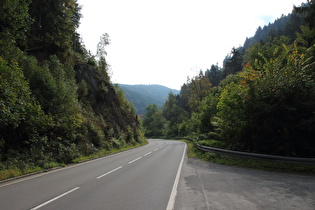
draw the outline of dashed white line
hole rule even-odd
[[[155,151],[159,150],[159,148],[157,148],[153,151]]]
[[[122,168],[122,166],[118,167],[104,174],[97,177],[97,179],[99,179],[111,173],[113,173],[113,172],[118,170]]]
[[[152,151],[149,152],[144,155],[144,157],[152,153]]]
[[[127,163],[130,164],[142,158],[143,157],[139,157],[135,159]]]
[[[33,208],[30,210],[36,210],[56,200],[76,190],[80,188],[78,187],[75,188],[64,193],[48,201]]]

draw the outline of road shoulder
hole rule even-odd
[[[268,209],[315,209],[315,176],[310,176],[270,172],[253,169],[248,169],[222,165],[207,162],[192,158],[186,158],[178,188],[178,195],[175,204],[175,209],[191,210],[194,209]]]

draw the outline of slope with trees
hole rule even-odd
[[[299,7],[295,7],[292,14],[283,17],[263,29],[259,28],[253,38],[247,39],[244,46],[233,50],[224,62],[223,68],[211,67],[205,74],[201,73],[183,85],[179,95],[170,95],[162,111],[164,117],[167,121],[164,128],[163,134],[167,136],[190,136],[204,140],[203,144],[212,145],[214,142],[224,148],[270,154],[309,157],[315,157],[315,108],[315,40],[314,21],[315,1],[311,0]],[[214,84],[214,75],[221,75],[221,81]]]
[[[108,35],[104,34],[101,38],[98,47],[97,59],[86,50],[76,30],[80,21],[80,7],[76,0],[49,0],[45,1],[33,0],[3,0],[0,4],[0,133],[0,171],[9,171],[16,168],[23,172],[33,170],[38,167],[45,168],[58,164],[68,163],[81,156],[88,156],[103,150],[108,151],[113,148],[122,148],[128,145],[133,145],[144,142],[139,120],[132,105],[126,99],[122,91],[111,83],[107,67],[105,46],[110,42]]]

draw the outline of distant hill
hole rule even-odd
[[[179,94],[179,90],[172,89],[161,85],[134,85],[118,84],[120,88],[124,91],[126,98],[135,106],[137,114],[142,114],[143,116],[146,112],[146,106],[150,105],[151,104],[155,104],[160,108],[161,108],[167,99],[170,92],[174,94]]]

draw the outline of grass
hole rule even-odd
[[[28,167],[25,169],[18,168],[16,167],[11,167],[13,168],[5,169],[0,171],[0,180],[3,180],[15,177],[21,176],[27,174],[29,174],[43,170],[41,167]]]
[[[12,166],[9,168],[0,170],[0,181],[24,175],[42,171],[58,167],[62,167],[66,166],[66,165],[62,163],[52,162],[48,162],[50,163],[45,163],[43,167],[24,165],[23,168],[14,166]],[[140,144],[140,143],[133,145],[127,145],[123,148],[107,150],[100,150],[99,152],[92,155],[86,156],[81,156],[77,158],[72,161],[74,163],[78,163],[89,160],[102,157],[108,155],[120,152],[134,148],[147,144],[147,141],[144,141],[144,142]]]
[[[313,165],[288,163],[271,161],[263,160],[248,159],[216,154],[215,153],[200,151],[194,144],[194,143],[188,140],[180,140],[187,143],[187,156],[190,158],[197,158],[202,160],[219,164],[234,166],[248,168],[259,169],[269,171],[279,172],[294,173],[311,175],[315,175],[315,166]]]
[[[92,159],[98,158],[109,155],[113,154],[127,150],[141,146],[142,146],[148,143],[147,142],[146,140],[145,142],[134,145],[126,145],[126,146],[122,148],[118,148],[109,150],[104,149],[94,154],[87,156],[80,156],[80,157],[73,160],[74,163],[77,163]]]

